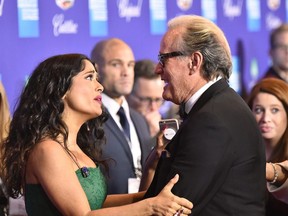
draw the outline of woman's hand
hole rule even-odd
[[[152,215],[167,216],[179,215],[183,216],[191,214],[191,210],[193,206],[193,204],[188,200],[184,198],[181,198],[173,194],[171,191],[174,185],[178,182],[179,178],[180,177],[177,173],[167,184],[162,190],[156,197],[152,198],[153,200],[152,206],[154,214]]]

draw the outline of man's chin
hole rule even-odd
[[[124,88],[126,89],[122,89],[118,91],[118,93],[125,96],[131,94],[132,90],[132,88]]]
[[[172,101],[173,103],[173,99],[171,95],[163,93],[162,96],[164,100],[168,101]]]

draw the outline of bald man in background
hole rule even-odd
[[[109,118],[104,124],[104,129],[107,140],[103,150],[103,155],[105,159],[112,158],[114,162],[109,164],[108,194],[115,194],[133,192],[137,193],[142,173],[142,168],[151,148],[151,138],[148,125],[144,117],[129,106],[125,98],[125,96],[131,93],[134,81],[134,72],[135,60],[133,52],[129,45],[122,40],[117,38],[112,38],[98,42],[93,49],[91,55],[91,59],[97,64],[97,68],[100,76],[100,82],[104,87],[104,91],[102,95],[102,100],[105,107],[109,114]],[[121,109],[124,110],[125,121],[128,121],[123,126],[121,117],[119,113]],[[128,129],[125,127],[129,125]]]

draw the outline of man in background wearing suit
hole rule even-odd
[[[108,194],[114,194],[132,192],[137,192],[141,176],[142,168],[146,158],[150,151],[151,147],[149,128],[147,123],[142,115],[129,107],[124,95],[130,94],[133,86],[135,61],[133,53],[130,47],[123,41],[113,37],[112,39],[104,40],[96,44],[91,54],[91,59],[97,64],[97,68],[100,76],[100,81],[104,88],[104,92],[102,96],[103,103],[109,113],[109,119],[104,125],[104,129],[107,140],[103,150],[103,157],[110,158],[116,163],[111,163],[109,167]]]
[[[148,59],[145,59],[136,61],[135,68],[134,85],[131,94],[127,95],[126,99],[127,99],[129,106],[133,108],[144,116],[148,124],[150,129],[150,133],[151,137],[155,137],[159,132],[160,128],[159,127],[159,122],[161,119],[160,107],[163,105],[164,101],[162,97],[162,92],[164,85],[159,75],[155,73],[156,63]]]
[[[265,73],[263,78],[271,77],[275,77],[276,78],[281,79],[288,83],[288,23],[284,23],[270,32],[270,48],[269,52],[272,62],[272,64]]]
[[[244,101],[227,83],[232,70],[231,55],[229,45],[223,33],[214,23],[207,19],[199,16],[179,16],[169,21],[167,31],[162,38],[158,57],[159,61],[156,70],[166,84],[162,95],[165,100],[169,100],[184,107],[184,120],[178,131],[166,147],[158,163],[153,180],[146,194],[146,198],[158,194],[163,187],[177,172],[180,176],[180,180],[174,187],[172,191],[179,196],[183,196],[193,202],[194,207],[191,216],[234,216],[239,215],[252,216],[264,216],[265,185],[265,153],[260,132],[254,117]]]

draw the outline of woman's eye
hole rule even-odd
[[[88,80],[92,81],[93,79],[93,75],[91,75],[93,74],[89,75],[85,78]]]
[[[255,108],[254,111],[254,113],[258,114],[262,112],[264,110],[260,108]]]
[[[276,113],[280,111],[279,110],[278,108],[272,108],[271,112],[272,110],[272,113]]]

